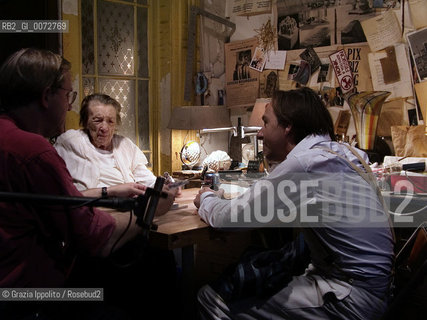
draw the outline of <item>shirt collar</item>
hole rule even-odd
[[[305,151],[322,142],[330,142],[331,140],[330,136],[327,134],[323,135],[308,135],[295,146],[288,155],[289,158],[289,156],[293,156],[297,154],[301,151]]]

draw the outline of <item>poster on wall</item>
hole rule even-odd
[[[257,38],[250,38],[250,39],[228,43],[225,44],[226,77],[226,82],[227,106],[248,106],[253,105],[258,97],[260,72],[250,68],[250,63],[258,44]]]
[[[328,1],[301,1],[277,0],[277,26],[278,50],[293,50],[302,48],[328,46],[340,44],[346,44],[367,42],[360,22],[378,15],[369,0],[359,1],[335,1],[333,4]]]
[[[407,34],[407,38],[410,48],[413,60],[414,61],[419,81],[423,81],[427,80],[427,27]]]

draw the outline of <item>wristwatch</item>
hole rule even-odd
[[[108,196],[107,187],[102,187],[101,190],[101,194],[102,198],[108,198]]]

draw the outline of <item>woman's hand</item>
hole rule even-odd
[[[172,205],[173,205],[177,191],[177,189],[168,190],[167,186],[163,186],[163,190],[162,191],[168,194],[168,198],[160,198],[157,206],[156,213],[155,215],[158,216],[162,215],[168,212]]]
[[[144,185],[137,183],[124,183],[126,184],[121,184],[113,186],[107,188],[107,192],[108,196],[123,197],[133,197],[144,194],[147,187]]]

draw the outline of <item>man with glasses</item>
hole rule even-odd
[[[67,91],[67,96],[69,105],[71,106],[74,102],[76,98],[77,94],[77,92],[72,90],[73,89],[68,89],[60,87],[56,88],[59,89],[61,89]]]
[[[83,196],[74,186],[70,175],[64,162],[46,138],[50,138],[64,132],[66,111],[70,110],[77,94],[73,89],[69,62],[60,56],[49,51],[34,49],[22,49],[9,57],[0,68],[0,191],[18,193],[46,194],[62,196]],[[0,288],[55,288],[67,285],[67,276],[72,269],[76,255],[105,256],[111,253],[113,245],[119,240],[117,248],[135,236],[140,230],[137,225],[131,223],[123,238],[123,233],[129,221],[129,214],[111,215],[95,208],[55,206],[35,203],[4,202],[0,201]],[[7,319],[33,319],[37,313],[40,319],[85,319],[76,307],[67,308],[67,304],[60,306],[58,302],[54,303],[46,309],[46,305],[13,304],[2,302],[0,306],[0,319]],[[144,193],[145,187],[134,183],[128,183],[109,188],[109,196],[130,197]],[[160,201],[157,212],[162,213],[166,212],[174,201],[171,194],[168,199]],[[90,317],[95,315],[85,310],[84,314]],[[100,187],[97,194],[101,197],[102,191]]]

